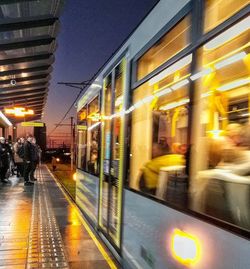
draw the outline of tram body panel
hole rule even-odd
[[[123,243],[123,257],[126,269],[139,268],[148,269],[152,268],[183,269],[189,267],[181,263],[173,257],[173,249],[171,249],[171,236],[175,229],[179,229],[197,238],[200,245],[200,256],[196,262],[190,268],[205,269],[209,269],[213,268],[220,269],[234,269],[232,268],[244,269],[249,268],[250,260],[249,252],[250,246],[250,241],[242,238],[215,226],[165,206],[128,190],[125,190],[124,228]]]

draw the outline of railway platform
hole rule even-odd
[[[0,269],[30,269],[41,268],[98,269],[118,268],[109,253],[95,235],[79,211],[50,172],[46,166],[42,165],[37,171],[36,176],[38,180],[32,187],[24,185],[18,178],[12,177],[9,185],[0,185]]]

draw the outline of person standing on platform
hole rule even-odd
[[[24,144],[25,140],[22,136],[21,138],[18,138],[16,144],[15,142],[13,149],[14,147],[14,159],[17,169],[17,176],[19,177],[23,177],[24,171],[24,160],[23,162],[24,154]]]
[[[8,170],[9,166],[9,158],[8,153],[9,155],[8,148],[5,142],[5,138],[4,137],[0,137],[0,178],[2,183],[9,183],[9,182],[6,178],[6,174]]]
[[[31,141],[31,169],[29,177],[31,181],[37,181],[37,180],[34,176],[35,171],[37,166],[39,162],[39,157],[40,151],[39,147],[36,143],[36,140],[34,136]]]
[[[27,186],[32,186],[34,183],[29,180],[29,176],[32,168],[31,164],[32,158],[32,146],[31,142],[33,137],[30,134],[29,136],[28,134],[27,139],[24,144],[24,181],[25,181],[24,185]]]

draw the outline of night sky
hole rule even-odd
[[[53,70],[49,93],[45,110],[43,121],[47,123],[47,134],[49,134],[54,127],[54,123],[58,123],[75,98],[79,91],[56,83],[60,81],[80,82],[91,78],[99,68],[123,42],[147,13],[159,0],[96,0],[92,1],[88,0],[67,0],[61,18],[61,27],[58,39],[58,47],[56,53],[56,60],[53,66]],[[63,132],[70,133],[61,127],[56,130],[53,134],[54,136]],[[76,109],[74,108],[66,119],[72,115],[76,115]],[[64,122],[69,124],[69,119]]]

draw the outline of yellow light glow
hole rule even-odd
[[[212,131],[207,131],[207,132],[211,138],[218,139],[220,139],[223,132],[223,130],[210,130]]]
[[[77,179],[77,174],[75,172],[73,175],[73,180],[76,181]]]
[[[60,158],[56,158],[56,161],[59,162],[60,162]]]
[[[248,17],[244,19],[224,32],[213,39],[206,44],[204,45],[204,49],[207,50],[212,50],[218,47],[231,40],[245,31],[249,29],[250,21],[250,16],[248,16]]]
[[[28,73],[21,73],[21,76],[24,77],[28,77]]]
[[[173,258],[182,264],[187,265],[193,265],[197,263],[201,260],[201,246],[199,240],[194,236],[182,231],[178,229],[174,229],[174,230],[171,236],[171,250]]]
[[[25,108],[21,107],[16,107],[9,109],[5,109],[5,113],[7,114],[11,114],[17,117],[22,117],[26,115],[34,115],[34,111],[30,109],[26,110]]]

